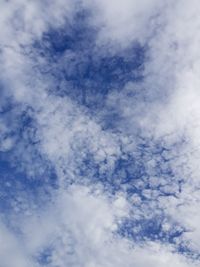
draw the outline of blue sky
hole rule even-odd
[[[1,15],[0,24],[0,234],[0,267],[147,267],[193,267],[200,266],[200,194],[199,161],[200,107],[199,81],[200,60],[199,45],[200,5],[198,1],[173,0],[109,0],[65,0],[49,1],[3,0],[0,4]]]

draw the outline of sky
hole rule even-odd
[[[196,267],[200,267],[200,68],[200,2],[196,0],[64,0],[0,0],[0,35],[0,267]]]

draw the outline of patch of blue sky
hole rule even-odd
[[[3,214],[10,214],[10,212],[18,213],[18,212],[22,213],[27,209],[29,209],[28,205],[31,203],[28,201],[35,202],[36,205],[40,205],[46,198],[46,200],[50,197],[52,188],[56,189],[56,177],[53,170],[44,172],[41,176],[37,175],[30,178],[25,171],[21,171],[16,167],[12,166],[14,165],[10,163],[10,157],[0,154],[0,171],[1,175],[0,184],[1,189],[0,196],[1,194],[0,200],[1,198],[0,205],[0,209]]]
[[[47,62],[46,63],[47,74],[53,76],[57,85],[49,91],[53,94],[62,96],[66,95],[70,97],[75,101],[88,107],[91,111],[99,107],[103,107],[105,98],[109,91],[114,90],[121,90],[127,82],[132,81],[137,82],[142,80],[142,75],[143,65],[145,58],[146,49],[138,43],[135,43],[129,48],[116,54],[109,51],[105,52],[107,47],[98,47],[96,43],[97,30],[88,25],[88,14],[78,14],[74,20],[74,24],[70,25],[66,24],[62,29],[51,29],[43,35],[42,39],[34,44],[33,47],[39,54],[46,58]],[[45,72],[45,65],[43,68],[43,72]],[[51,67],[49,72],[49,66]]]
[[[0,183],[0,193],[1,197],[0,206],[1,212],[5,215],[11,212],[23,212],[24,208],[28,209],[28,199],[31,199],[38,203],[44,198],[50,194],[50,187],[56,188],[57,184],[57,178],[53,166],[40,153],[37,146],[39,141],[35,139],[36,135],[35,134],[36,129],[33,116],[31,116],[31,108],[19,106],[11,102],[7,101],[7,105],[3,106],[1,111],[0,118],[6,125],[6,129],[1,134],[1,142],[4,143],[9,138],[14,141],[12,146],[1,150],[0,153],[0,172],[1,176]],[[25,197],[21,202],[17,200],[20,199],[20,195]],[[27,198],[27,204],[26,201],[26,196]]]
[[[53,249],[50,245],[48,248],[43,249],[43,251],[39,253],[40,254],[36,257],[36,261],[43,266],[49,266],[47,265],[51,263],[51,260]]]
[[[152,216],[152,218],[140,220],[131,220],[125,219],[119,226],[118,230],[118,234],[129,239],[142,244],[148,241],[157,241],[162,242],[165,244],[169,244],[173,245],[175,251],[179,253],[183,254],[188,257],[192,257],[193,258],[198,259],[200,255],[199,255],[198,251],[196,251],[190,248],[190,244],[186,242],[181,238],[183,234],[187,232],[187,229],[184,229],[184,227],[181,227],[175,223],[173,224],[171,222],[171,229],[167,231],[164,231],[163,228],[164,221],[166,221],[166,217],[161,210],[160,216]],[[177,242],[180,238],[181,242]]]

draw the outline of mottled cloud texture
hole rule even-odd
[[[0,204],[0,267],[169,267],[189,267],[200,266],[200,140],[200,49],[200,2],[196,0],[159,1],[155,0],[60,0],[54,1],[40,0],[1,0],[0,5],[1,14],[0,21]]]

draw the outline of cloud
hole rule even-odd
[[[155,242],[148,242],[141,246],[136,244],[132,246],[131,242],[123,238],[118,237],[114,235],[117,226],[116,224],[121,216],[125,216],[124,210],[122,214],[120,210],[126,208],[127,202],[122,196],[112,199],[102,196],[102,192],[98,190],[91,195],[87,187],[81,187],[73,186],[66,191],[59,192],[56,200],[53,205],[51,204],[46,208],[30,215],[25,218],[22,218],[16,226],[23,225],[21,238],[21,242],[26,244],[26,251],[28,255],[32,255],[32,258],[39,261],[42,266],[65,266],[66,264],[72,266],[122,266],[130,266],[134,263],[138,266],[146,266],[147,262],[151,266],[166,266],[173,263],[176,266],[197,266],[193,263],[180,255],[173,254],[173,247],[169,247]]]
[[[12,267],[17,266],[15,267],[20,267],[35,266],[27,256],[24,252],[24,249],[18,241],[15,236],[15,235],[10,232],[1,222],[0,230],[1,238],[0,254],[1,258],[1,263],[3,266]]]
[[[150,37],[155,26],[154,24],[154,17],[158,16],[160,11],[161,6],[163,9],[163,4],[156,0],[148,1],[145,0],[141,1],[132,1],[128,0],[124,1],[109,1],[109,3],[106,1],[97,1],[99,0],[91,1],[87,0],[82,2],[91,8],[94,14],[92,17],[92,23],[100,29],[98,42],[106,44],[110,43],[115,47],[121,47],[123,48],[132,44],[132,42],[140,42],[144,44],[146,41],[146,39]]]
[[[8,210],[1,208],[1,214],[6,218],[12,218],[10,225],[3,221],[0,229],[5,246],[1,246],[2,260],[4,266],[66,266],[89,266],[93,267],[134,266],[198,266],[199,244],[199,199],[198,195],[199,185],[199,122],[199,64],[198,55],[199,33],[198,2],[190,3],[186,1],[169,2],[147,1],[85,1],[58,1],[51,3],[34,1],[3,1],[1,5],[2,15],[0,25],[3,30],[0,35],[1,45],[1,84],[2,90],[0,132],[0,154],[2,161],[2,182],[5,178],[5,168],[19,183],[20,190],[12,191],[13,207]],[[0,194],[10,199],[5,193],[5,184]],[[10,251],[16,256],[16,261],[9,257]],[[54,174],[54,186],[49,182]],[[141,78],[134,76],[137,70]],[[13,178],[5,182],[13,184]],[[33,196],[33,191],[38,197],[37,201]],[[23,199],[18,199],[19,193]],[[17,229],[19,235],[12,229]]]

